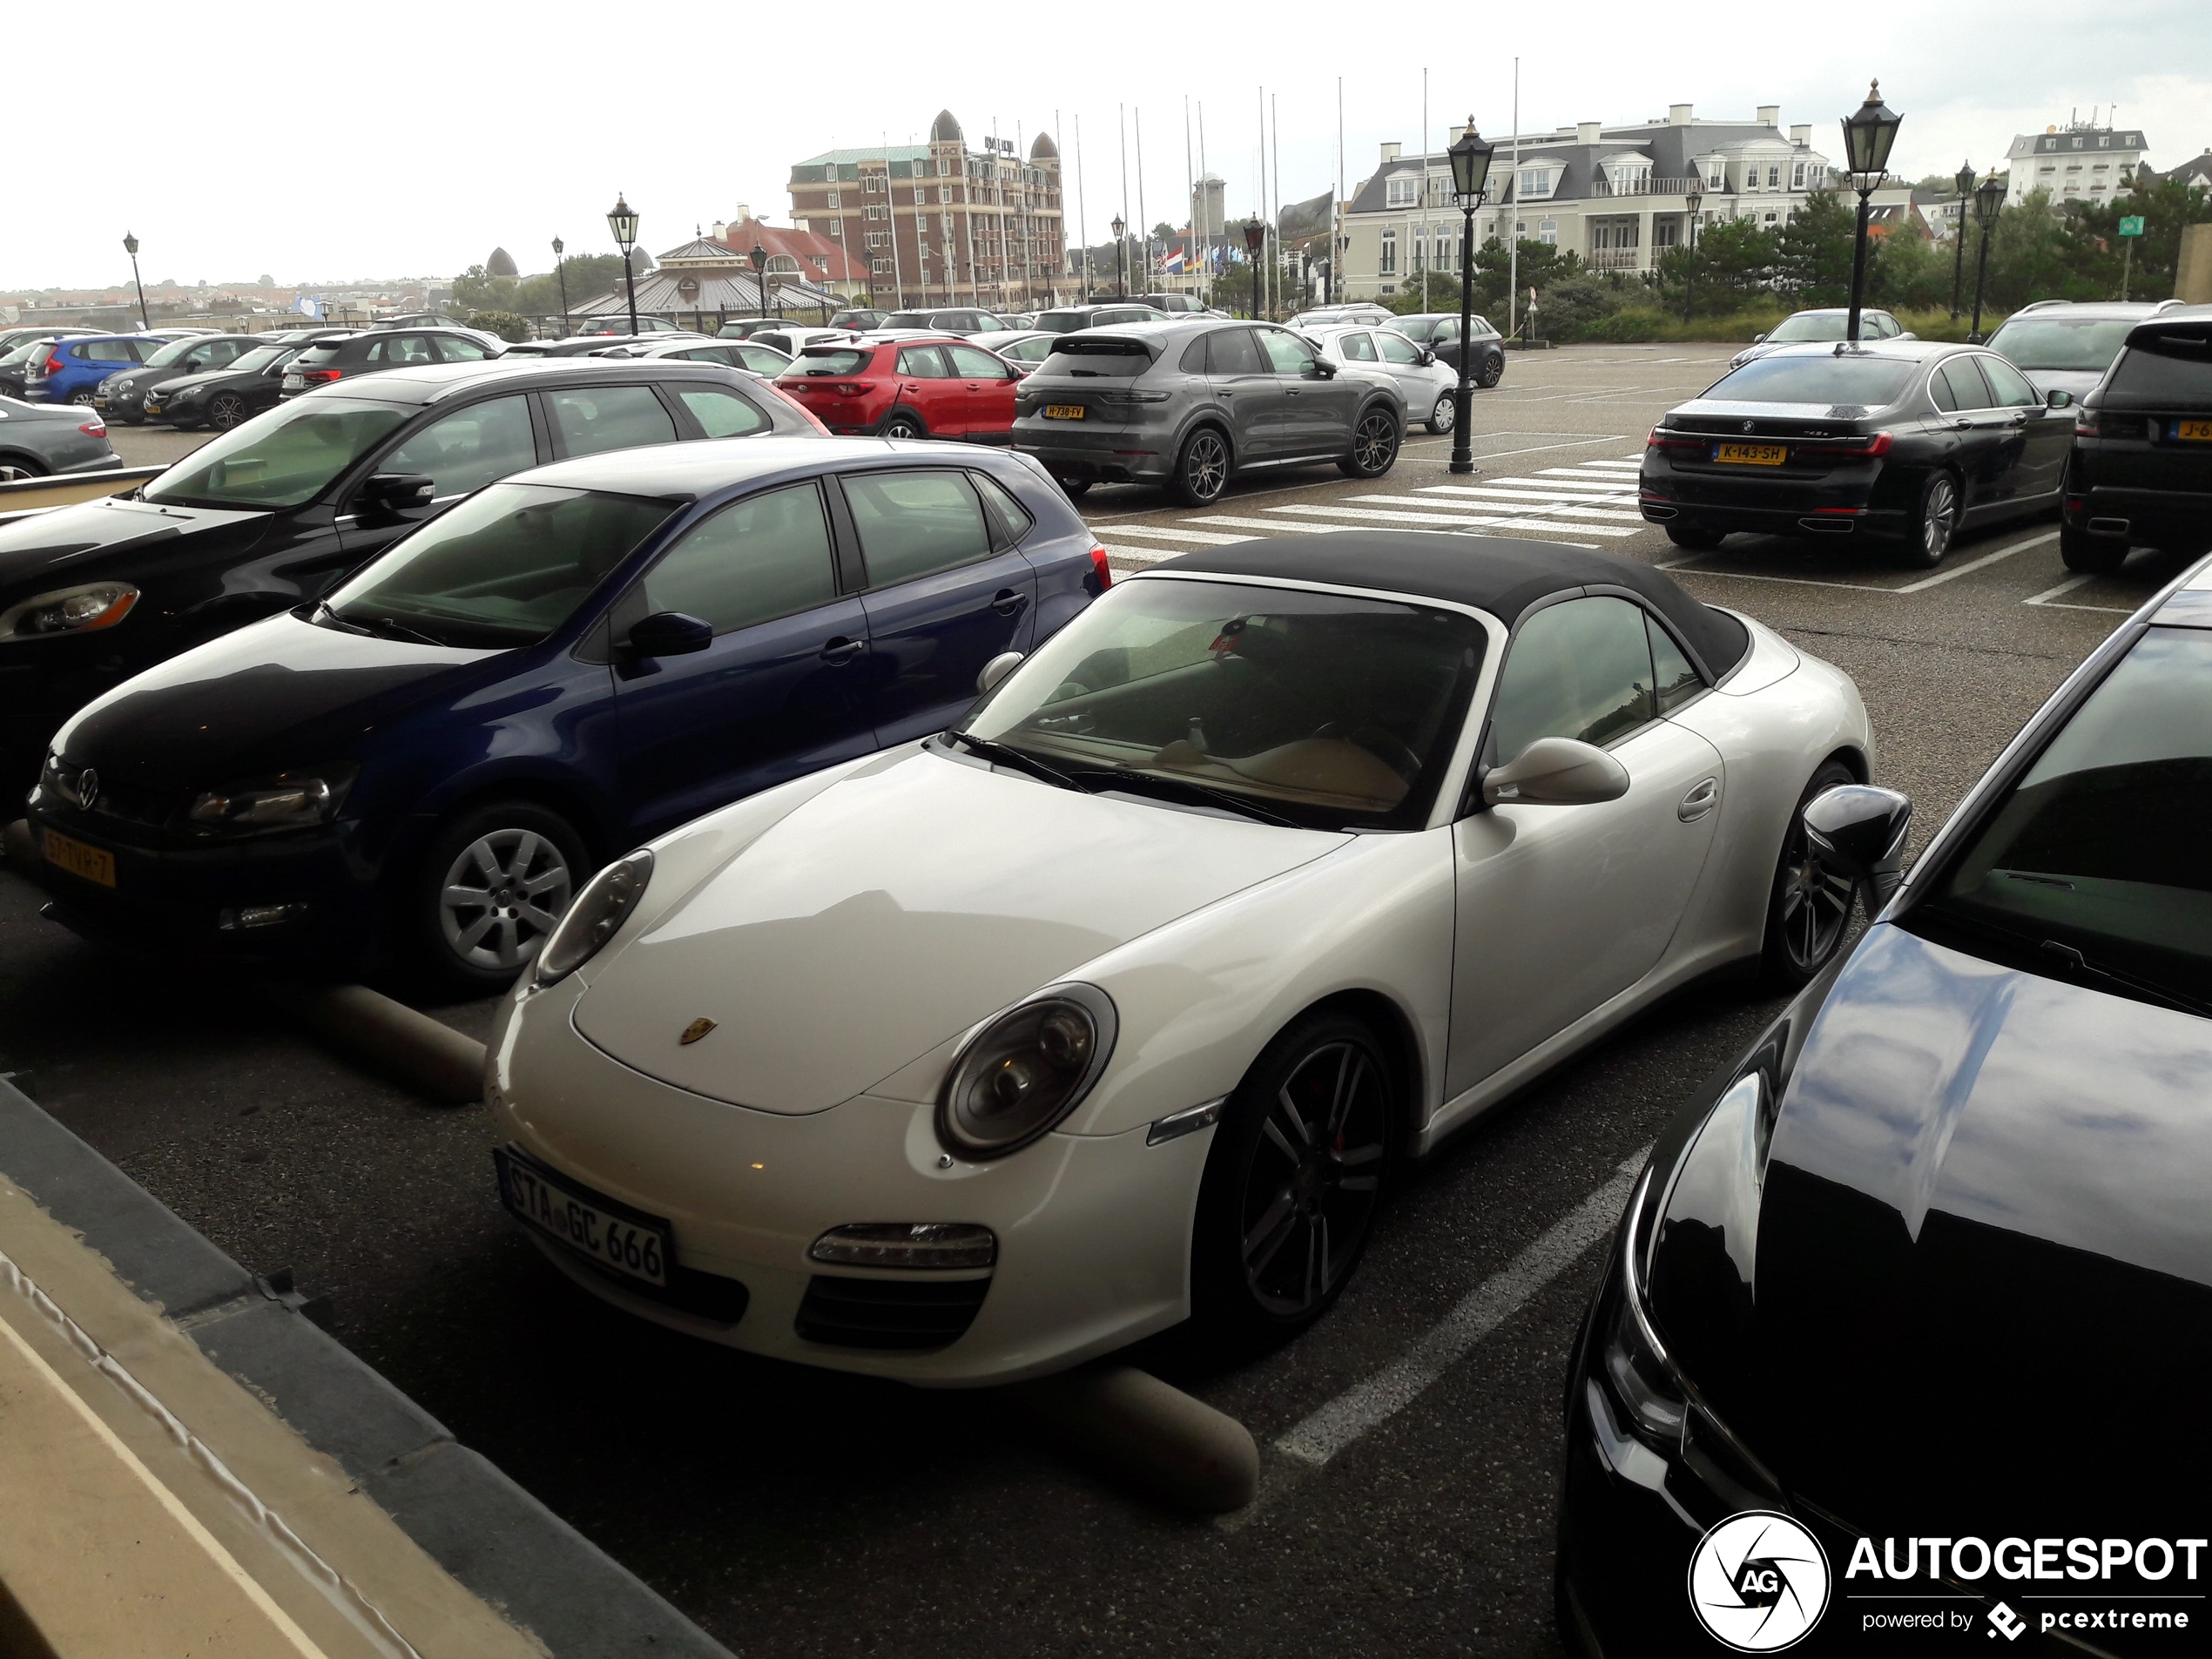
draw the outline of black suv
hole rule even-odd
[[[287,367],[280,387],[286,398],[352,376],[440,363],[481,362],[499,355],[501,352],[472,333],[444,328],[374,329],[321,339]]]
[[[214,440],[130,495],[67,506],[0,527],[0,791],[29,788],[50,738],[74,711],[122,680],[219,634],[320,597],[398,537],[486,483],[554,460],[684,440],[773,435],[817,436],[820,429],[754,378],[727,368],[667,360],[624,362],[590,360],[429,366],[376,375],[297,397]]]
[[[2200,309],[2188,315],[2170,314],[2131,329],[2121,351],[2078,413],[2067,466],[2060,529],[2060,553],[2067,569],[2101,575],[2119,569],[2132,546],[2148,546],[2179,555],[2212,549],[2212,311]]]

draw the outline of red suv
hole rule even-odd
[[[996,444],[1008,443],[1015,411],[1016,368],[988,351],[958,338],[902,336],[894,340],[867,339],[807,347],[774,382],[836,434],[908,438],[960,439]]]

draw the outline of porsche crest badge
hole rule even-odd
[[[710,1018],[701,1017],[691,1022],[682,1032],[679,1038],[679,1044],[689,1045],[697,1042],[715,1028],[718,1023]]]

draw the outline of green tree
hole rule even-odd
[[[1523,299],[1530,287],[1539,289],[1581,268],[1580,259],[1571,252],[1562,253],[1557,246],[1522,237],[1518,243],[1517,270],[1509,270],[1508,251],[1501,239],[1493,236],[1475,253],[1475,309],[1484,313],[1505,311],[1507,286],[1516,280]]]
[[[1736,219],[1701,226],[1694,249],[1680,246],[1662,251],[1656,264],[1656,287],[1662,303],[1670,314],[1681,315],[1686,280],[1691,283],[1688,296],[1696,315],[1726,315],[1766,296],[1774,281],[1780,254],[1777,236],[1751,219]]]
[[[2074,269],[2077,278],[2095,288],[2094,298],[2119,298],[2126,242],[2134,243],[2126,270],[2129,298],[2151,300],[2167,297],[2174,293],[2182,233],[2188,225],[2212,222],[2212,199],[2178,182],[2161,181],[2137,185],[2133,192],[2103,205],[2075,206],[2070,217],[2074,236]],[[2137,215],[2144,219],[2144,234],[2130,239],[2119,237],[2119,219]]]
[[[454,280],[454,303],[472,311],[512,312],[520,282],[516,278],[490,276],[482,264],[473,265]]]
[[[1856,233],[1856,212],[1836,190],[1812,192],[1776,237],[1775,275],[1777,285],[1804,308],[1840,306],[1847,302]]]
[[[2053,207],[2047,191],[2036,190],[2017,206],[2005,208],[1989,231],[1988,275],[1984,309],[2006,314],[2036,299],[2077,298],[2074,279],[2077,249],[2065,217]],[[1973,245],[1967,248],[1966,293],[1972,294],[1974,279],[1973,266],[1980,256],[1979,227]]]
[[[1947,244],[1941,247],[1907,226],[1877,238],[1870,248],[1866,303],[1893,310],[1948,307],[1952,274],[1952,251]],[[1848,293],[1842,298],[1820,302],[1830,305],[1844,303]]]

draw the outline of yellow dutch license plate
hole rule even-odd
[[[110,852],[81,842],[49,829],[44,833],[44,855],[47,861],[79,878],[111,888],[117,886],[114,857]]]
[[[2212,420],[2183,420],[2176,422],[2175,437],[2180,441],[2212,442]]]
[[[1085,407],[1079,405],[1052,404],[1046,406],[1043,412],[1047,419],[1082,420],[1085,415]]]
[[[1716,447],[1714,460],[1723,463],[1778,466],[1785,462],[1787,455],[1787,446],[1774,444],[1721,443]]]

